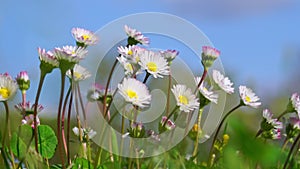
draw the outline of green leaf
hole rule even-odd
[[[23,158],[26,156],[27,150],[27,145],[29,145],[31,141],[32,135],[32,130],[31,126],[27,125],[23,125],[19,127],[17,132],[13,133],[10,143],[10,146],[14,155],[18,157],[19,158]]]
[[[117,162],[109,162],[105,163],[102,165],[97,167],[97,169],[121,169],[121,167],[119,163],[120,162],[115,161]]]
[[[38,127],[38,131],[39,135],[38,142],[38,146],[39,152],[42,156],[43,157],[48,159],[52,158],[55,152],[55,151],[57,144],[58,141],[57,140],[55,133],[51,127],[46,125],[41,125],[39,126]]]

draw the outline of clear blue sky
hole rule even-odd
[[[61,1],[57,0],[49,1],[37,1],[29,0],[25,1],[7,0],[2,0],[0,8],[0,72],[8,72],[14,76],[21,70],[27,70],[32,80],[31,95],[29,99],[33,98],[37,86],[39,61],[36,48],[42,47],[50,50],[54,47],[74,43],[70,31],[72,27],[82,27],[95,31],[111,21],[123,16],[140,12],[161,12],[174,14],[191,22],[204,32],[212,42],[222,53],[221,57],[226,72],[231,75],[237,86],[241,84],[248,84],[255,85],[257,91],[263,93],[274,92],[284,86],[282,79],[286,79],[288,72],[295,70],[300,62],[299,56],[300,42],[300,3],[288,0],[284,1],[276,0],[254,0],[244,1],[230,0],[226,1],[210,0],[154,0],[148,1],[126,0],[118,1],[114,0],[104,1],[83,1],[75,0]],[[56,82],[51,80],[50,84]]]

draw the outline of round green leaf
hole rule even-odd
[[[55,152],[55,151],[57,144],[58,141],[57,140],[55,133],[52,128],[46,125],[41,125],[39,126],[38,127],[38,131],[39,135],[38,142],[38,146],[39,152],[42,156],[43,157],[48,159],[52,158]]]

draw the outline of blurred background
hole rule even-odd
[[[49,50],[55,47],[74,43],[70,30],[74,27],[81,27],[95,31],[112,21],[126,15],[143,12],[160,12],[173,14],[189,21],[205,33],[211,41],[221,52],[221,58],[226,74],[230,76],[236,88],[241,84],[251,86],[262,100],[264,108],[269,106],[282,112],[292,92],[300,91],[300,74],[298,70],[300,61],[300,2],[289,0],[229,0],[225,1],[219,0],[160,0],[144,1],[130,0],[118,1],[114,0],[106,1],[86,1],[72,0],[61,1],[57,0],[47,1],[37,1],[29,0],[25,1],[7,0],[1,0],[0,13],[0,73],[8,72],[15,77],[19,71],[24,70],[28,71],[32,84],[28,94],[28,99],[33,101],[37,87],[39,75],[39,63],[37,51],[38,46]],[[49,101],[55,104],[58,96],[51,96],[46,93],[59,93],[59,88],[55,88],[59,82],[58,76],[52,76],[47,79],[40,103],[47,105]],[[21,101],[18,96],[16,102]],[[276,114],[281,112],[273,112]]]

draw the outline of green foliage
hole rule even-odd
[[[55,152],[56,147],[58,142],[55,134],[53,130],[50,126],[45,125],[42,125],[38,126],[39,139],[38,144],[39,153],[43,156],[42,157],[49,159],[52,158]]]
[[[72,167],[72,169],[91,169],[95,168],[93,166],[87,159],[83,158],[76,158],[76,159],[73,164]]]
[[[17,132],[13,133],[10,143],[11,148],[14,155],[21,159],[25,157],[26,156],[28,147],[32,139],[33,134],[31,126],[27,125],[21,125],[18,130]]]

